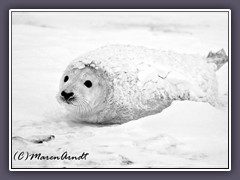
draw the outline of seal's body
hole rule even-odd
[[[161,51],[142,47],[119,45],[111,45],[97,49],[77,58],[68,66],[61,79],[58,101],[62,104],[80,121],[84,121],[94,123],[123,123],[131,120],[135,120],[145,116],[158,113],[169,106],[175,100],[187,100],[208,102],[213,105],[216,101],[217,93],[217,84],[215,72],[213,66],[207,63],[206,58],[195,55],[177,54],[179,53]]]

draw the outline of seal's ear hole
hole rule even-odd
[[[92,87],[92,82],[90,80],[86,80],[84,83],[85,86],[89,88]]]
[[[67,82],[69,78],[70,77],[66,76],[64,78],[64,82]]]

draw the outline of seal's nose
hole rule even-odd
[[[62,91],[61,94],[61,96],[63,96],[65,100],[69,100],[74,94],[73,92],[68,93],[64,91]]]

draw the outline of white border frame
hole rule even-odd
[[[229,9],[10,9],[9,12],[9,170],[12,171],[231,171],[231,10]],[[12,142],[11,137],[12,139],[12,103],[11,105],[12,99],[12,46],[11,41],[12,43],[12,21],[11,23],[12,13],[15,11],[21,12],[38,11],[44,12],[47,11],[57,12],[56,11],[68,12],[81,11],[83,12],[88,11],[100,11],[98,12],[107,11],[120,11],[124,12],[128,11],[137,12],[141,11],[142,12],[150,11],[155,12],[169,12],[173,11],[178,12],[188,12],[192,11],[203,12],[218,12],[225,11],[229,13],[229,17],[228,22],[229,22],[228,37],[229,37],[228,42],[228,54],[229,58],[228,67],[229,65],[228,80],[229,85],[228,94],[228,111],[229,117],[228,121],[229,127],[228,134],[229,132],[229,150],[228,148],[229,154],[229,168],[224,169],[218,168],[214,169],[204,168],[199,168],[190,169],[192,168],[177,169],[173,168],[163,169],[159,168],[159,169],[152,168],[140,169],[131,168],[127,169],[116,168],[112,169],[106,169],[108,168],[102,169],[91,168],[86,169],[82,168],[81,169],[73,168],[75,169],[67,168],[50,168],[52,169],[38,168],[35,169],[27,168],[16,169],[11,167],[12,163],[12,151],[11,153],[12,148],[11,146]]]

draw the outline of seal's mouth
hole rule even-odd
[[[74,112],[75,113],[80,117],[86,117],[93,113],[93,110],[91,106],[86,100],[85,98],[81,96],[79,97],[77,94],[66,99],[67,98],[58,94],[57,99],[60,104],[65,106],[70,112]]]
[[[64,97],[60,96],[60,100],[65,103],[69,104],[73,104],[73,102],[74,102],[76,98],[74,97],[68,98],[70,99],[65,99]]]

